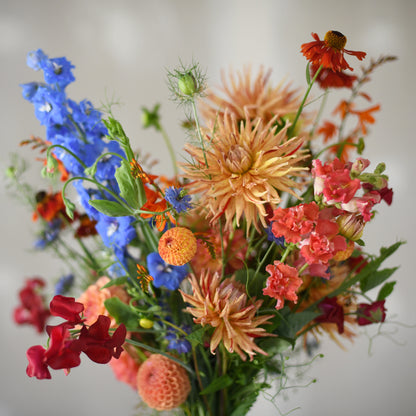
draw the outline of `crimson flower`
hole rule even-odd
[[[72,326],[66,323],[55,326],[48,326],[47,329],[50,339],[48,350],[39,345],[33,346],[27,350],[27,356],[29,363],[27,367],[26,372],[29,377],[35,377],[39,379],[50,379],[51,375],[48,367],[55,369],[64,369],[68,372],[70,368],[77,367],[80,363],[80,352],[73,351],[71,348],[72,339],[71,341],[69,330]]]
[[[18,325],[28,324],[33,325],[40,334],[44,330],[46,322],[50,315],[49,309],[45,307],[44,297],[38,292],[45,286],[45,282],[39,278],[33,278],[31,279],[27,279],[25,287],[19,291],[19,296],[21,305],[14,309],[14,320]]]
[[[53,316],[58,316],[63,318],[67,320],[68,324],[75,325],[82,323],[83,320],[81,319],[80,314],[84,309],[84,304],[75,301],[75,298],[71,297],[67,297],[62,295],[55,295],[50,304],[50,311]]]
[[[321,323],[334,323],[337,325],[339,334],[342,334],[344,331],[344,312],[342,307],[337,301],[336,297],[332,298],[326,297],[318,306],[321,311],[322,311],[322,315],[318,316],[314,321]]]
[[[353,70],[344,58],[344,53],[355,56],[360,60],[364,59],[366,55],[366,52],[353,51],[345,49],[345,45],[347,40],[343,34],[337,31],[328,31],[325,35],[324,40],[320,40],[319,36],[315,33],[312,33],[312,37],[316,40],[301,45],[301,51],[302,53],[312,65],[321,66],[331,69],[332,71],[339,72],[346,69]]]
[[[109,362],[112,357],[118,358],[123,350],[122,346],[125,341],[126,331],[124,324],[121,324],[115,331],[111,337],[108,332],[112,320],[108,317],[100,314],[97,321],[88,328],[85,326],[82,327],[79,338],[73,341],[71,345],[71,350],[78,352],[84,352],[93,362],[104,364]]]
[[[362,303],[357,305],[357,322],[359,326],[371,325],[369,324],[384,322],[386,317],[386,310],[384,306],[386,300],[380,300],[382,301],[377,301],[370,304],[366,304]]]

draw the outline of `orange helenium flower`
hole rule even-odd
[[[347,40],[343,34],[337,31],[328,31],[325,35],[324,40],[320,40],[319,36],[315,33],[311,33],[315,40],[301,45],[301,51],[310,63],[317,66],[323,66],[323,68],[328,68],[334,71],[339,72],[346,69],[353,70],[344,58],[344,53],[355,56],[360,60],[364,59],[367,53],[363,52],[348,50],[344,48]]]
[[[183,164],[182,167],[190,181],[193,181],[191,192],[200,193],[200,202],[202,207],[209,209],[208,215],[214,222],[224,215],[226,220],[225,228],[231,230],[233,221],[239,225],[243,214],[247,222],[247,233],[252,224],[259,230],[259,221],[266,228],[266,203],[273,209],[281,202],[279,191],[287,192],[297,198],[293,188],[299,189],[303,186],[293,178],[303,176],[307,168],[298,164],[307,157],[307,151],[302,148],[303,140],[297,136],[287,140],[287,131],[289,124],[276,134],[275,118],[265,125],[261,121],[251,122],[248,113],[246,121],[239,124],[235,117],[227,112],[215,120],[214,133],[213,137],[205,136],[205,153],[208,164],[206,167],[203,150],[189,143],[185,149],[192,157],[195,163]]]
[[[246,360],[246,353],[252,359],[257,352],[265,355],[269,355],[254,343],[254,337],[274,336],[259,326],[271,322],[267,321],[274,315],[256,316],[263,300],[247,299],[247,294],[243,285],[230,278],[223,281],[218,273],[212,274],[208,272],[203,272],[198,280],[192,273],[190,279],[193,291],[192,295],[187,294],[180,290],[183,300],[191,305],[185,310],[194,316],[194,322],[203,326],[207,324],[215,328],[210,341],[210,350],[213,355],[221,340],[228,352],[236,352],[242,360]]]

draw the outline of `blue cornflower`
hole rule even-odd
[[[34,246],[37,249],[42,250],[46,248],[50,244],[57,239],[61,228],[62,223],[61,219],[58,218],[46,224],[46,228],[42,232],[39,238],[35,241]]]
[[[169,342],[167,348],[169,350],[175,350],[179,353],[187,353],[191,351],[191,345],[189,341],[185,339],[183,335],[176,332],[177,333],[171,332],[170,332],[166,335],[166,339],[170,341]]]
[[[73,284],[74,280],[74,276],[73,274],[69,274],[69,275],[62,276],[58,281],[55,286],[55,295],[63,295],[67,293],[69,291]]]
[[[186,191],[181,188],[176,188],[172,186],[172,187],[166,189],[165,194],[165,198],[173,207],[178,213],[186,211],[192,207],[190,203],[191,199],[190,195],[186,194]]]
[[[147,264],[149,273],[153,278],[153,284],[155,287],[159,287],[163,286],[170,290],[174,290],[178,289],[180,284],[187,275],[189,270],[187,265],[179,266],[175,266],[167,264],[160,256],[158,252],[152,252],[147,257]]]
[[[281,237],[275,237],[272,231],[271,226],[270,226],[266,228],[267,238],[268,241],[271,241],[276,243],[277,245],[284,246],[285,242],[285,238],[283,236]]]

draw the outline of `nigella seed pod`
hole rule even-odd
[[[362,236],[365,224],[364,223],[362,216],[358,215],[349,214],[347,215],[342,215],[338,217],[337,222],[339,226],[339,233],[351,241],[355,241],[359,240]]]
[[[194,95],[197,91],[197,84],[195,79],[192,74],[188,73],[183,75],[183,76],[179,78],[178,83],[179,90],[184,94],[188,96],[190,96]]]

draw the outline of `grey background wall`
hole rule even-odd
[[[97,105],[114,95],[123,104],[116,109],[116,114],[137,147],[150,152],[159,160],[158,173],[170,169],[169,158],[159,136],[141,128],[139,108],[160,102],[164,126],[169,131],[179,154],[185,141],[178,125],[181,111],[167,99],[169,95],[165,81],[165,69],[175,67],[179,58],[188,63],[196,58],[207,71],[210,84],[217,85],[221,68],[240,68],[249,63],[273,68],[272,80],[275,84],[286,75],[296,85],[303,86],[305,61],[299,52],[301,44],[310,40],[312,30],[323,36],[328,29],[339,30],[348,36],[348,48],[367,51],[374,58],[383,53],[398,55],[399,60],[376,71],[368,90],[376,103],[381,102],[382,108],[367,144],[366,156],[375,164],[384,160],[395,193],[393,207],[380,206],[380,216],[366,230],[367,249],[374,251],[400,239],[409,241],[387,264],[401,266],[396,276],[398,284],[387,304],[391,320],[416,325],[414,299],[416,288],[414,269],[415,194],[414,189],[415,168],[414,107],[415,28],[416,2],[409,0],[353,0],[341,2],[332,0],[188,1],[92,0],[88,1],[2,0],[0,4],[0,162],[2,171],[8,165],[8,153],[15,151],[19,142],[33,134],[44,135],[33,114],[31,105],[21,98],[19,83],[32,81],[37,75],[25,66],[26,52],[41,47],[50,57],[65,56],[75,64],[76,82],[67,90],[76,101],[87,97]],[[0,317],[0,412],[0,416],[57,415],[122,415],[145,414],[135,410],[138,400],[136,393],[115,380],[109,368],[84,362],[67,377],[60,372],[54,372],[52,381],[39,381],[27,378],[25,351],[29,346],[45,342],[45,337],[34,334],[31,328],[18,328],[12,323],[11,312],[17,301],[17,291],[26,276],[40,275],[49,278],[59,276],[63,266],[44,255],[31,253],[34,226],[27,210],[9,197],[1,185],[0,224]],[[346,415],[409,416],[416,414],[414,400],[416,380],[415,329],[388,324],[386,330],[399,330],[393,336],[402,346],[382,335],[374,341],[372,357],[368,356],[369,341],[365,334],[344,351],[328,340],[322,345],[325,359],[315,361],[307,376],[319,380],[308,388],[287,391],[288,402],[281,398],[278,404],[283,413],[300,406],[295,415]],[[266,398],[261,398],[250,415],[275,415],[279,413]],[[32,181],[40,184],[35,163]]]

